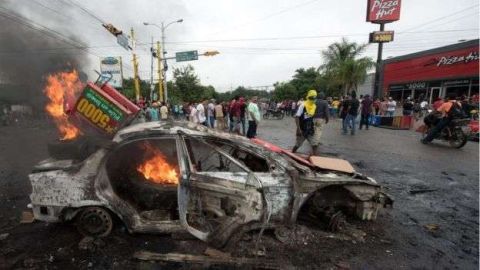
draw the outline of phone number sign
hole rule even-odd
[[[110,135],[114,134],[121,126],[123,121],[126,117],[124,112],[118,108],[110,101],[100,94],[93,89],[87,86],[84,90],[78,101],[76,105],[76,111],[92,124],[94,126],[100,129]]]

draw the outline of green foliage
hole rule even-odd
[[[187,65],[189,66],[174,69],[173,74],[174,78],[174,82],[170,84],[173,86],[169,88],[169,95],[172,102],[196,102],[207,99],[217,98],[218,94],[213,86],[205,86],[201,85],[198,76],[195,74],[194,69],[191,65]]]
[[[290,99],[297,100],[297,90],[295,86],[290,82],[278,82],[274,84],[275,89],[273,95],[274,100],[285,100]]]
[[[134,80],[133,78],[123,79],[123,88],[119,89],[118,90],[129,99],[135,99],[135,91]],[[145,97],[149,97],[150,93],[150,86],[149,82],[142,80],[140,80],[140,96]]]
[[[367,72],[369,69],[375,66],[375,64],[372,59],[368,57],[358,58],[364,51],[367,45],[365,44],[358,44],[355,42],[350,42],[344,38],[339,42],[332,43],[322,54],[325,62],[319,69],[329,80],[330,87],[343,89],[343,94],[350,93],[351,90],[356,90],[358,85],[359,84],[364,82],[366,78]]]
[[[301,68],[296,70],[292,80],[285,82],[275,82],[274,99],[279,100],[291,99],[294,100],[304,98],[307,90],[314,89],[318,92],[324,92],[326,96],[337,97],[348,93],[352,90],[356,90],[359,84],[363,83],[366,78],[368,70],[376,65],[370,57],[357,58],[365,49],[367,44],[359,44],[343,39],[339,42],[336,42],[330,45],[327,50],[321,52],[326,63],[317,69],[312,67],[307,69]]]
[[[238,86],[235,90],[222,93],[218,93],[218,100],[221,101],[229,101],[233,99],[235,97],[244,97],[248,99],[249,98],[255,96],[259,97],[261,99],[270,99],[271,94],[264,90],[259,90],[249,89],[243,86]]]

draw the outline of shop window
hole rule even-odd
[[[388,95],[389,96],[393,98],[394,100],[398,100],[397,101],[402,99],[402,92],[404,91],[390,91]]]

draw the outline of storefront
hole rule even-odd
[[[443,98],[453,93],[457,96],[470,96],[479,94],[479,39],[469,41],[425,51],[393,58],[384,61],[382,67],[381,82],[384,95],[391,96],[396,100],[403,100],[410,96],[415,99],[425,99],[431,103],[438,97]]]

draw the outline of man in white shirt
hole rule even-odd
[[[190,121],[196,124],[199,123],[198,118],[197,110],[195,104],[192,104],[190,107]]]
[[[196,108],[197,111],[198,123],[203,125],[207,126],[207,119],[205,113],[205,108],[207,104],[207,102],[206,100],[201,103],[198,104]]]
[[[389,100],[387,104],[387,108],[386,115],[392,117],[393,117],[396,109],[396,101],[391,97],[389,97]]]

